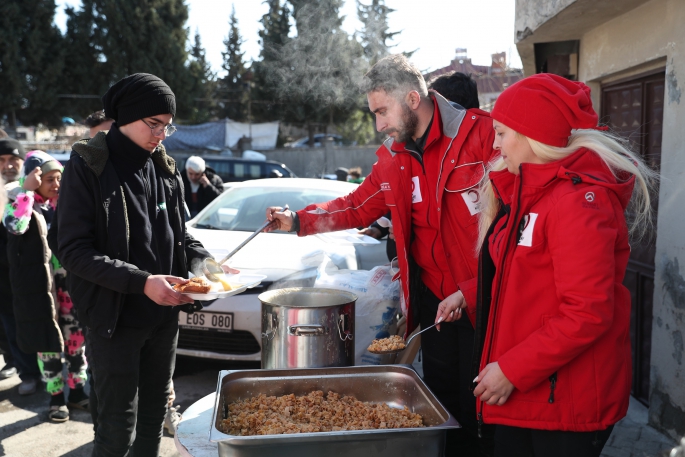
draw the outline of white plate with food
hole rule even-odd
[[[203,277],[195,277],[191,278],[189,283],[174,288],[193,300],[208,301],[227,297],[241,293],[248,289],[259,285],[266,275],[252,274],[225,274],[220,283],[211,282]]]

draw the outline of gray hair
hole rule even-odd
[[[205,167],[205,162],[201,157],[195,156],[190,156],[186,161],[185,166],[186,170],[191,170],[197,173],[201,173],[205,171],[206,165]]]
[[[413,65],[409,61],[403,54],[392,54],[378,61],[364,76],[361,88],[364,93],[369,93],[382,90],[391,95],[398,97],[402,97],[412,91],[417,91],[422,98],[428,97],[428,90],[424,79],[420,71]]]

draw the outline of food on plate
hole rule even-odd
[[[192,293],[205,294],[209,292],[211,288],[210,284],[204,278],[196,277],[192,277],[187,284],[177,284],[172,287],[177,291],[183,293]]]
[[[225,275],[217,275],[217,278],[222,285],[224,290],[224,291],[228,291],[232,290],[232,286],[228,283],[226,278]]]
[[[228,405],[228,417],[222,420],[219,427],[224,433],[240,436],[287,434],[357,430],[408,428],[424,427],[422,415],[410,412],[406,405],[401,409],[393,408],[384,403],[360,402],[353,396],[343,395],[330,391],[326,395],[321,391],[313,391],[306,395],[298,396],[291,394],[278,397],[261,394],[255,397],[233,402]]]
[[[393,351],[397,351],[405,349],[406,345],[403,338],[398,335],[393,335],[389,337],[381,339],[374,339],[367,349],[370,352],[375,353],[379,353]]]

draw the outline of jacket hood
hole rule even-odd
[[[545,164],[537,164],[527,163],[521,164],[521,172],[524,177],[524,186],[531,187],[543,188],[556,179],[561,179],[570,181],[574,184],[584,183],[603,187],[613,192],[618,198],[625,211],[631,198],[636,177],[626,172],[619,172],[617,177],[596,153],[586,148],[582,148],[562,159]],[[490,178],[500,192],[510,188],[516,177],[506,169],[490,173]],[[508,202],[505,193],[499,196]]]
[[[462,122],[466,115],[467,110],[460,105],[449,101],[437,92],[430,90],[429,95],[437,105],[442,125],[442,131],[445,136],[454,139],[458,132]],[[384,145],[393,156],[396,153],[391,149],[395,139],[391,137],[384,141]]]
[[[72,146],[73,151],[77,153],[95,173],[98,177],[103,172],[109,156],[109,152],[106,140],[106,132],[100,130],[93,138],[80,140]],[[171,175],[175,175],[176,165],[175,160],[166,154],[165,148],[161,143],[151,155],[154,162],[160,166]]]

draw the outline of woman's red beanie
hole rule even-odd
[[[551,146],[566,147],[572,129],[589,129],[597,127],[598,117],[592,106],[590,95],[590,88],[581,82],[571,81],[555,74],[541,73],[523,79],[515,83],[500,94],[491,113],[492,118],[527,137]]]

